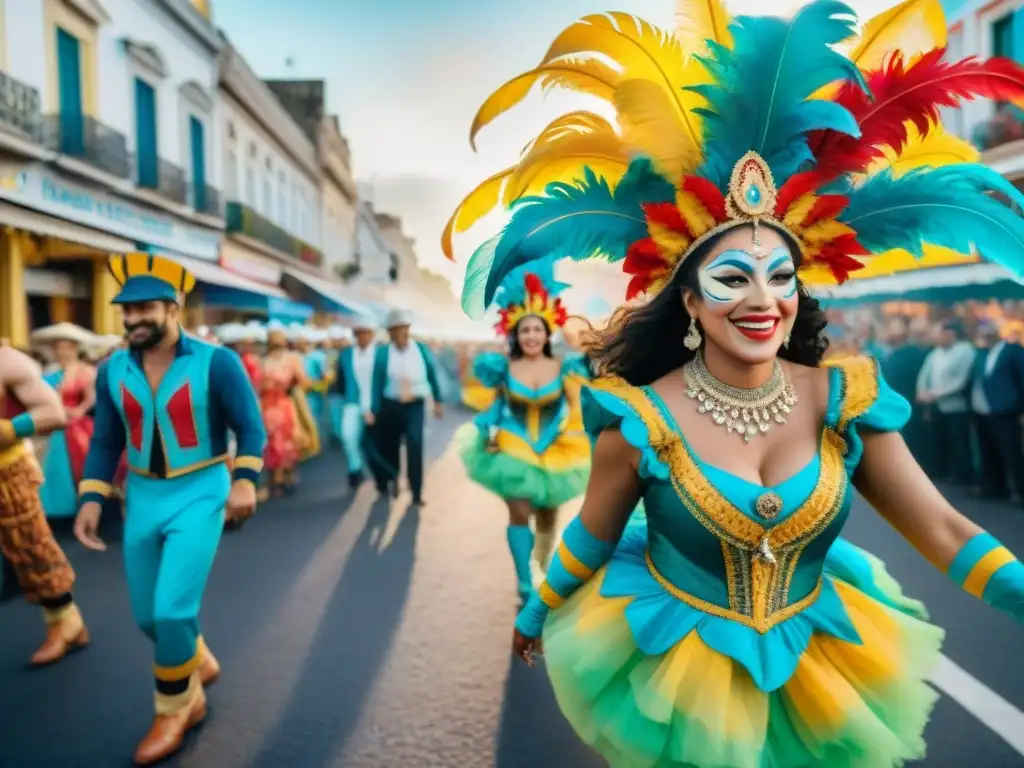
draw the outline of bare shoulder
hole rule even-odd
[[[12,347],[6,346],[0,346],[0,379],[9,381],[20,380],[34,375],[41,376],[41,370],[38,364],[29,356]]]
[[[673,393],[685,391],[686,386],[682,367],[671,371],[652,382],[651,387],[654,391],[664,399]]]
[[[829,367],[814,367],[802,365],[785,361],[781,361],[786,376],[795,389],[798,395],[813,402],[823,411],[828,407],[831,375]]]

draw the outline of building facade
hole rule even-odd
[[[985,58],[1000,56],[1024,63],[1024,0],[945,0],[944,4],[949,24],[947,52],[950,59],[955,60],[970,56]],[[1024,183],[1024,112],[1016,107],[987,100],[979,100],[964,104],[960,110],[945,110],[942,121],[950,131],[972,142],[982,153],[982,161],[1020,186]]]
[[[324,296],[327,264],[322,246],[322,207],[320,159],[315,144],[291,116],[268,85],[259,78],[230,43],[221,52],[219,93],[221,110],[222,163],[226,209],[226,236],[222,248],[220,266],[236,275],[258,281],[269,289],[286,285],[288,293],[319,309],[331,310],[330,296]],[[252,306],[235,291],[212,287],[196,299],[202,301],[203,315],[209,321],[219,320],[217,309],[228,311],[247,309],[258,315],[279,314],[254,292]]]
[[[118,332],[119,320],[109,301],[116,288],[104,265],[109,253],[143,248],[215,264],[218,257],[224,221],[220,198],[216,122],[217,60],[222,43],[206,15],[183,0],[5,0],[0,3],[0,253],[0,335],[17,345],[25,344],[31,328],[62,321],[75,322],[101,333]]]

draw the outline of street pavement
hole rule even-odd
[[[222,679],[209,690],[209,719],[168,765],[191,768],[596,768],[604,763],[580,744],[560,715],[542,668],[530,669],[510,657],[509,639],[516,608],[515,583],[505,543],[505,518],[501,502],[467,480],[449,438],[464,416],[459,413],[431,425],[425,508],[410,508],[408,493],[389,503],[366,486],[353,496],[346,488],[343,461],[336,448],[304,467],[301,490],[291,499],[267,503],[242,531],[225,536],[205,601],[204,634],[223,665]],[[111,550],[96,555],[67,540],[66,549],[78,572],[77,596],[92,632],[92,646],[50,669],[28,670],[24,663],[43,635],[38,612],[19,600],[0,605],[0,768],[116,768],[129,765],[134,746],[148,726],[151,712],[150,645],[133,626],[124,582],[116,518],[103,522]],[[860,501],[847,530],[852,540],[881,556],[909,594],[926,599],[935,621],[948,629],[946,652],[951,661],[935,679],[942,693],[927,733],[930,757],[919,765],[941,768],[1024,766],[1024,664],[1020,664],[1022,629],[949,584]],[[1018,553],[1024,552],[1024,510],[966,500],[952,492],[962,509]],[[575,504],[562,510],[563,524],[576,512]]]

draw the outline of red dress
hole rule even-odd
[[[281,366],[268,370],[264,369],[261,373],[263,378],[260,399],[264,423],[267,434],[267,443],[264,459],[265,468],[272,471],[278,469],[291,469],[298,462],[300,451],[298,440],[298,422],[294,404],[289,391],[297,384],[295,372],[289,366]]]

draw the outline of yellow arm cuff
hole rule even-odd
[[[984,555],[974,566],[969,573],[963,584],[963,590],[981,599],[990,579],[999,569],[1016,559],[1012,553],[1004,547],[1000,546]]]

